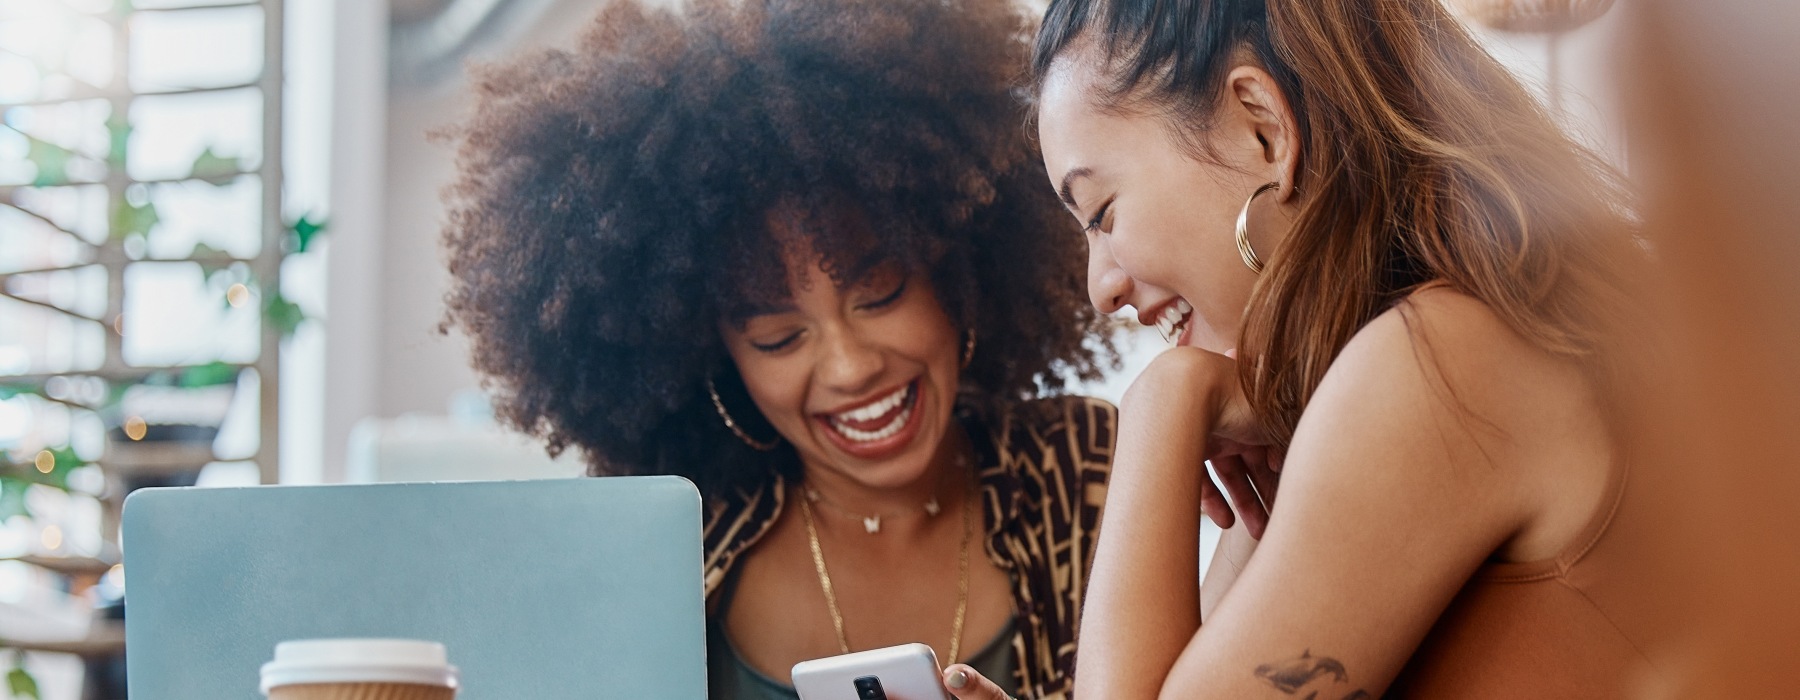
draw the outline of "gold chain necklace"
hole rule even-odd
[[[867,534],[875,535],[880,532],[883,518],[894,518],[903,517],[903,514],[895,513],[864,515],[844,507],[811,486],[802,486],[806,501],[821,503],[847,517],[860,520]],[[934,495],[920,507],[928,517],[936,517],[941,511],[938,496]]]
[[[809,498],[801,497],[800,504],[806,527],[813,561],[828,607],[841,653],[851,653],[844,629],[844,622],[836,599],[832,582],[826,567]],[[967,605],[969,582],[969,545],[971,537],[970,514],[973,497],[966,494],[962,510],[962,536],[959,553],[959,571],[958,600],[953,621],[952,638],[946,666],[954,664],[958,661]]]

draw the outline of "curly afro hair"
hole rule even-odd
[[[443,239],[452,280],[446,323],[471,337],[473,359],[505,422],[546,441],[551,454],[578,446],[595,475],[678,473],[710,494],[799,469],[791,447],[759,453],[739,442],[717,417],[705,384],[712,376],[735,417],[754,435],[774,434],[753,408],[715,328],[737,308],[787,294],[784,257],[797,243],[772,238],[767,215],[794,207],[818,221],[852,205],[867,226],[809,231],[804,242],[837,282],[876,261],[927,274],[953,322],[979,332],[980,349],[963,375],[961,403],[983,411],[1064,388],[1065,377],[1092,379],[1117,356],[1100,332],[1107,322],[1085,302],[1083,241],[1045,183],[1016,86],[1028,59],[1028,22],[1005,0],[698,0],[681,14],[625,0],[604,8],[574,50],[548,50],[477,70],[473,118],[445,134],[456,144],[459,177],[445,192],[450,212]]]

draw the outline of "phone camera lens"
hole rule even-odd
[[[853,681],[859,700],[887,700],[887,696],[877,676],[866,676],[857,678]]]

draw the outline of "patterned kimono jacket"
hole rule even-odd
[[[959,414],[975,446],[985,528],[984,551],[990,560],[1011,579],[1015,619],[1011,646],[1019,676],[1000,685],[1019,688],[1025,697],[1048,700],[1070,698],[1081,604],[1096,540],[1115,441],[1116,408],[1105,401],[1080,397],[1055,397],[1013,405],[1003,415],[983,416],[968,410]],[[788,490],[787,479],[773,475],[760,486],[709,499],[704,527],[706,596],[712,598],[741,556],[759,542],[781,515]]]

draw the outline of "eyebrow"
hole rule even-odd
[[[726,319],[733,327],[742,330],[750,320],[758,316],[771,315],[795,312],[799,309],[791,298],[783,298],[775,301],[741,301],[733,305],[725,315]],[[875,251],[864,255],[851,266],[848,274],[844,275],[843,287],[848,287],[862,282],[886,265],[897,262],[894,258],[879,251]]]
[[[847,288],[866,281],[870,276],[884,267],[898,262],[890,255],[880,250],[873,250],[863,255],[851,265],[843,276],[842,286]]]
[[[741,323],[757,316],[791,312],[797,310],[797,306],[790,301],[777,301],[775,302],[743,302],[734,306],[728,316],[734,321]]]
[[[1059,191],[1060,198],[1070,210],[1079,209],[1071,191],[1071,185],[1074,180],[1092,175],[1092,170],[1085,167],[1078,167],[1067,172],[1061,180]]]

